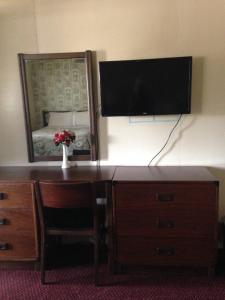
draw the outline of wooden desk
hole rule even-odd
[[[218,195],[218,181],[204,167],[119,167],[109,166],[99,167],[81,166],[63,170],[59,167],[31,167],[0,167],[0,208],[0,261],[35,261],[38,257],[38,246],[34,192],[34,181],[43,180],[92,180],[96,182],[99,188],[99,197],[104,196],[106,187],[107,199],[107,208],[109,224],[109,260],[111,266],[119,264],[130,265],[205,266],[210,272],[215,268],[217,247]]]
[[[0,167],[0,261],[36,261],[38,258],[38,244],[36,214],[35,203],[34,182],[40,180],[57,180],[74,181],[91,180],[96,182],[99,197],[105,197],[105,186],[110,185],[112,180],[115,169],[115,167],[92,167],[88,166],[74,167],[64,170],[59,167],[36,167]]]

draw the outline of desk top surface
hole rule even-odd
[[[158,182],[200,182],[218,182],[218,179],[211,174],[206,167],[196,166],[154,166],[148,167],[130,166],[125,167],[117,167],[113,179],[115,181],[135,181]]]
[[[37,180],[81,180],[104,181],[135,181],[158,182],[182,182],[190,181],[194,182],[198,181],[203,182],[218,182],[218,179],[209,172],[206,167],[192,166],[161,166],[157,167],[135,166],[103,166],[99,167],[93,166],[78,166],[63,170],[58,166],[54,167],[46,166],[41,167],[35,166],[23,166],[25,167],[17,166],[13,167],[0,167],[0,181],[14,181]]]
[[[113,166],[104,166],[100,167],[92,166],[80,166],[72,167],[67,169],[63,169],[59,166],[53,167],[45,166],[41,167],[37,166],[25,166],[23,167],[19,166],[17,167],[12,166],[8,167],[0,167],[0,180],[5,181],[9,180],[9,181],[40,180],[60,180],[64,181],[69,180],[73,181],[74,180],[81,180],[104,181],[111,181],[114,175],[115,167]]]

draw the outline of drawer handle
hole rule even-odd
[[[174,194],[156,194],[156,199],[161,202],[166,202],[173,201],[174,199]]]
[[[3,200],[4,198],[4,193],[0,192],[0,200]]]
[[[1,218],[3,219],[0,219],[0,227],[2,225],[6,225],[7,224],[7,220],[5,218]]]
[[[0,243],[0,250],[8,250],[9,248],[9,244],[7,243]]]
[[[164,247],[160,248],[162,247],[159,247],[155,248],[155,251],[157,255],[162,256],[171,256],[175,255],[175,249],[172,247]]]
[[[157,228],[161,228],[159,229],[164,228],[174,228],[175,226],[173,221],[160,221],[158,220],[156,224]]]

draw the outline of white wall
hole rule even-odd
[[[35,22],[34,5],[32,1],[28,0],[14,0],[8,1],[4,0],[0,0],[0,164],[17,163],[27,162],[27,152],[23,112],[22,97],[19,74],[17,53],[22,52],[38,52],[37,41],[35,28],[36,26]]]
[[[28,164],[27,155],[22,100],[17,59],[17,53],[21,52],[25,53],[83,51],[88,49],[96,51],[97,60],[132,59],[193,55],[192,114],[183,118],[165,150],[153,163],[161,165],[202,165],[211,166],[213,171],[219,178],[221,182],[220,211],[225,212],[225,188],[225,90],[224,86],[225,70],[225,45],[224,41],[225,31],[225,20],[224,16],[225,6],[224,0],[122,0],[18,0],[0,0],[0,60],[1,64],[0,81],[0,164]],[[119,118],[100,118],[100,154],[102,163],[107,164],[147,165],[150,160],[163,145],[174,123],[165,116],[154,122],[144,122],[136,123],[140,119]]]

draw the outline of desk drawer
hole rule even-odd
[[[20,208],[16,209],[0,209],[0,236],[1,238],[4,234],[8,234],[18,232],[19,235],[22,232],[20,231],[25,232],[29,233],[29,232],[34,235],[35,229],[35,220],[34,211],[29,209],[23,209]]]
[[[184,265],[203,266],[207,266],[215,263],[216,252],[216,248],[215,241],[204,239],[191,239],[187,240],[169,239],[152,239],[136,237],[133,238],[119,237],[117,242],[117,261],[121,263],[127,264],[140,265],[171,265],[175,266]]]
[[[206,211],[199,214],[198,210],[191,208],[185,210],[168,212],[167,210],[160,211],[156,210],[130,209],[132,210],[123,209],[117,210],[115,218],[116,230],[116,234],[119,236],[127,236],[158,237],[181,237],[185,238],[198,237],[198,238],[205,237],[214,238],[216,234],[216,216]]]
[[[0,208],[18,208],[22,207],[27,208],[32,208],[33,206],[32,198],[33,196],[32,190],[33,186],[33,183],[29,182],[30,183],[0,183]]]
[[[123,209],[149,209],[162,211],[164,209],[172,212],[174,209],[181,210],[181,209],[186,210],[192,208],[210,211],[211,213],[216,214],[216,208],[215,201],[217,193],[216,185],[211,183],[199,183],[193,184],[189,183],[183,184],[167,184],[131,183],[133,184],[125,183],[119,183],[114,185],[114,204],[116,210]]]
[[[33,235],[29,233],[21,232],[17,232],[19,233],[5,234],[1,234],[0,237],[0,259],[1,261],[6,260],[33,260],[37,258],[38,256],[35,238],[34,233]]]

